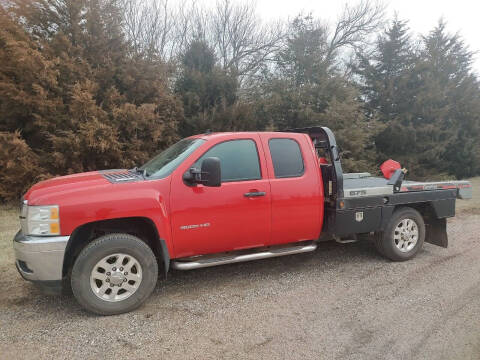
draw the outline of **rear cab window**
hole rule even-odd
[[[276,178],[284,178],[299,177],[304,174],[305,168],[300,146],[297,141],[291,138],[271,138],[268,143],[274,170],[274,174]]]

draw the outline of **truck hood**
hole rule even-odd
[[[108,181],[104,174],[108,172],[93,171],[65,176],[57,177],[40,182],[31,187],[24,196],[24,199],[29,201],[29,205],[41,205],[58,204],[59,200],[70,194],[82,191],[84,192],[90,190],[93,192],[101,190],[103,188],[112,186],[112,183]],[[125,173],[127,170],[111,170],[107,173]]]

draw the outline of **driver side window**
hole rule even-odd
[[[242,181],[251,180],[256,180],[261,179],[260,167],[258,153],[256,145],[254,141],[249,139],[243,139],[239,140],[233,140],[220,143],[214,146],[201,156],[193,166],[199,169],[204,158],[211,157],[216,157],[220,159],[221,167],[221,176],[222,182]]]

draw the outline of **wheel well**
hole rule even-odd
[[[164,266],[165,271],[168,270],[168,264],[164,264],[164,256],[160,238],[156,227],[150,219],[141,217],[132,217],[128,218],[122,218],[105,220],[88,223],[80,226],[73,231],[66,248],[64,259],[62,274],[64,277],[70,274],[71,269],[76,259],[84,247],[100,236],[112,233],[126,233],[138,237],[147,244],[151,248],[155,255],[159,264]]]
[[[426,224],[428,223],[430,219],[435,218],[435,213],[433,208],[431,204],[427,202],[422,202],[424,203],[405,204],[399,205],[395,207],[395,211],[396,211],[401,208],[412,208],[416,210],[420,213]]]

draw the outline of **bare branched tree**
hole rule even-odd
[[[141,53],[147,56],[154,55],[158,55],[165,58],[169,52],[175,28],[173,11],[170,7],[169,0],[123,0],[124,22],[125,33],[131,42],[136,53]]]
[[[208,31],[207,27],[209,14],[207,12],[204,8],[198,6],[195,0],[183,0],[178,5],[175,12],[173,13],[175,26],[174,30],[174,34],[170,48],[169,58],[174,58],[184,53],[190,43],[194,40],[202,40],[207,41]]]
[[[329,42],[329,48],[327,56],[327,60],[331,60],[337,55],[337,51],[342,48],[349,47],[356,50],[367,45],[370,35],[374,33],[383,23],[385,8],[384,4],[377,0],[361,0],[358,4],[352,7],[346,3],[344,9],[337,22],[331,38]]]
[[[257,15],[254,2],[244,2],[240,3],[229,0],[219,0],[214,8],[212,17],[210,19],[210,31],[219,60],[223,68],[240,77],[248,75],[256,72],[262,64],[271,60],[271,56],[278,48],[285,33],[283,23],[279,22],[264,24]]]
[[[177,1],[169,0],[122,0],[122,8],[124,12],[124,27],[126,35],[131,42],[136,53],[148,56],[151,55],[159,56],[165,61],[169,61],[176,58],[184,52],[190,42],[195,39],[206,39],[208,30],[208,17],[211,16],[204,8],[197,6],[196,0],[181,0]]]
[[[266,23],[258,16],[254,0],[218,0],[212,7],[201,5],[195,0],[121,0],[123,4],[125,33],[130,40],[136,53],[146,56],[159,56],[166,62],[176,59],[183,54],[192,41],[204,41],[215,50],[216,57],[220,66],[238,79],[239,83],[243,84],[254,79],[261,69],[267,67],[275,61],[275,55],[284,46],[287,33],[285,22],[281,21]],[[385,6],[377,0],[362,0],[354,6],[346,4],[342,13],[328,37],[324,39],[325,49],[321,57],[326,64],[334,65],[340,60],[339,52],[348,48],[355,50],[365,45],[371,35],[382,23]],[[324,35],[328,32],[325,25]]]

